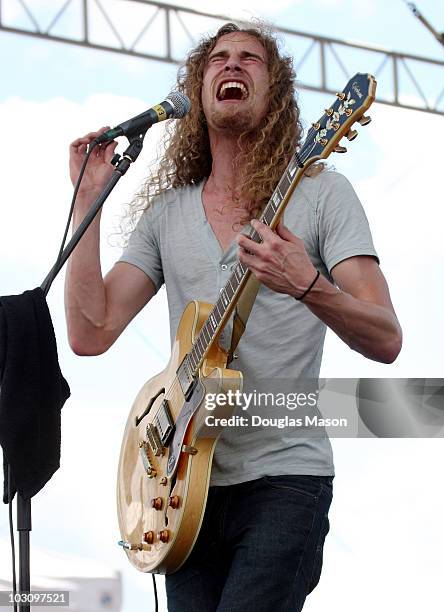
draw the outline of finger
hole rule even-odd
[[[258,271],[258,262],[257,258],[253,255],[251,255],[240,248],[238,251],[238,257],[241,262],[242,263],[248,267],[251,271]]]
[[[102,134],[109,129],[110,129],[109,126],[105,126],[94,132],[91,132],[73,141],[70,145],[70,147],[75,148],[81,145],[86,145],[88,144],[98,136]]]
[[[273,238],[276,234],[265,224],[261,222],[256,219],[251,220],[251,224],[255,231],[262,237],[264,241]]]
[[[110,163],[114,155],[116,147],[118,143],[115,141],[109,141],[104,148],[104,161]]]
[[[257,256],[260,252],[260,245],[246,235],[242,233],[238,235],[237,241],[239,246],[243,249]]]

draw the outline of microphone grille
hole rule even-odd
[[[173,114],[170,116],[173,118],[183,118],[189,112],[191,107],[191,103],[188,97],[183,93],[179,91],[171,91],[166,99],[173,107]]]

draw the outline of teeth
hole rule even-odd
[[[233,81],[231,82],[227,82],[223,83],[220,89],[219,96],[222,97],[226,89],[231,88],[237,88],[241,89],[244,98],[248,97],[248,91],[244,84],[240,82],[237,82]]]

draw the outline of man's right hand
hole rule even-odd
[[[83,176],[79,193],[88,194],[96,194],[100,192],[110,178],[114,168],[110,163],[115,151],[117,144],[116,140],[96,146],[90,157]],[[98,136],[111,128],[109,126],[105,126],[98,131],[89,133],[82,137],[77,139],[71,143],[69,150],[70,155],[69,160],[70,177],[74,186],[76,184],[88,145]]]

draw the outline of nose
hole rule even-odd
[[[236,72],[241,71],[241,67],[238,60],[234,59],[235,58],[231,58],[229,59],[228,59],[224,69],[225,69],[225,72]]]

